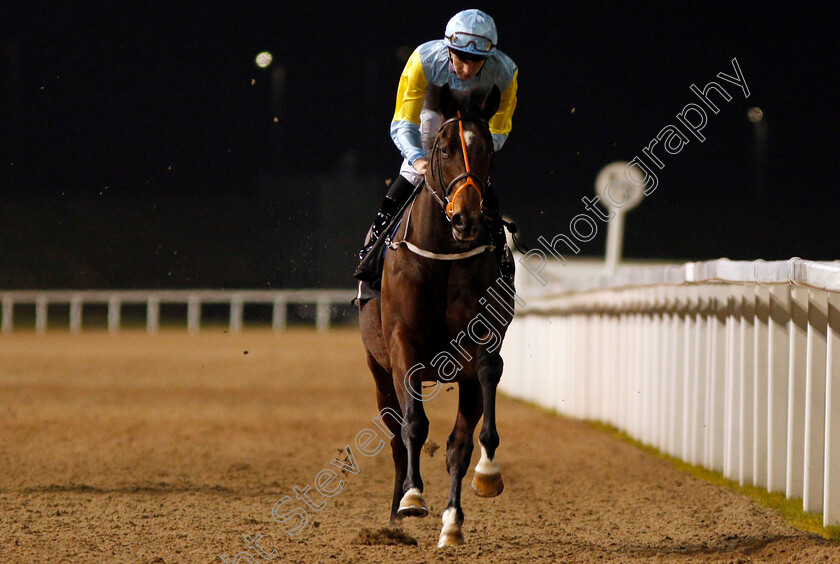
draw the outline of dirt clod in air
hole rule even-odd
[[[440,445],[428,438],[423,447],[423,451],[431,457],[433,457],[435,453],[440,447]]]

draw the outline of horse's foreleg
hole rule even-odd
[[[390,517],[390,521],[392,525],[400,518],[398,514],[399,503],[403,493],[403,485],[406,476],[407,462],[407,456],[406,449],[401,436],[401,426],[397,419],[391,416],[382,415],[382,419],[392,436],[390,441],[395,472],[395,482]],[[391,376],[375,359],[372,355],[368,353],[368,365],[374,377],[377,388],[377,402],[380,414],[386,413],[382,410],[390,409],[401,415],[401,410],[394,387],[393,380]]]
[[[495,453],[500,441],[496,427],[495,413],[496,389],[502,374],[503,364],[501,356],[497,353],[489,353],[483,348],[479,354],[477,373],[481,388],[483,403],[483,423],[479,438],[481,449],[481,456],[475,468],[475,472],[471,485],[474,492],[481,497],[494,497],[502,493],[504,486],[499,465],[495,460]]]
[[[402,429],[402,440],[407,453],[407,470],[403,486],[404,493],[399,505],[398,513],[403,516],[426,517],[429,512],[422,494],[424,487],[420,472],[420,458],[421,450],[428,435],[429,423],[424,411],[422,402],[410,397],[405,410],[405,423]]]
[[[459,383],[459,400],[458,413],[454,428],[447,441],[447,450],[446,457],[447,469],[450,475],[450,493],[447,506],[442,515],[442,521],[443,525],[438,543],[438,547],[461,545],[464,541],[461,529],[464,517],[460,502],[462,482],[468,469],[473,449],[473,435],[475,427],[482,413],[482,401],[480,385],[476,380],[465,380]]]
[[[422,494],[424,487],[420,472],[420,458],[421,450],[428,436],[429,422],[423,406],[422,389],[422,364],[414,362],[418,356],[404,353],[396,355],[398,359],[394,364],[395,381],[404,417],[401,433],[402,440],[407,454],[407,469],[403,486],[403,494],[397,511],[400,516],[426,517],[429,512]]]

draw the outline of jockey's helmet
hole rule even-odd
[[[498,36],[494,20],[487,14],[480,10],[470,9],[458,13],[450,19],[446,27],[444,41],[449,48],[457,51],[481,57],[487,57],[495,54]]]

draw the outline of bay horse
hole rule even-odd
[[[498,87],[478,103],[462,106],[446,85],[437,94],[442,121],[432,148],[424,188],[405,212],[385,258],[380,297],[360,302],[360,327],[369,367],[375,381],[380,415],[390,430],[395,479],[391,516],[392,525],[404,517],[428,515],[420,469],[420,453],[428,435],[429,423],[423,403],[438,392],[423,393],[422,382],[457,382],[459,394],[457,418],[447,441],[446,464],[450,479],[449,499],[443,515],[438,547],[463,544],[461,486],[472,456],[474,428],[483,415],[483,422],[479,437],[482,452],[471,485],[480,497],[494,497],[503,491],[503,480],[495,456],[499,442],[495,414],[496,389],[504,367],[499,351],[506,328],[513,316],[513,289],[500,277],[487,229],[487,210],[481,205],[488,188],[494,152],[488,121],[498,109],[500,98]],[[490,305],[487,295],[493,295],[498,307]]]

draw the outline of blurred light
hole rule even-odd
[[[257,66],[261,68],[265,68],[269,66],[272,62],[273,58],[272,53],[265,51],[260,53],[256,57],[256,62]]]
[[[747,111],[747,116],[750,122],[755,123],[762,121],[764,114],[760,108],[756,107],[752,107]]]

